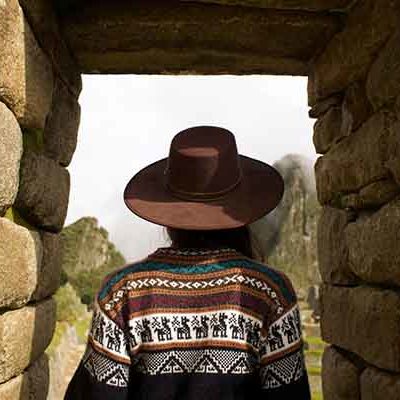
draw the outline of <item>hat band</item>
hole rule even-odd
[[[238,178],[233,184],[226,188],[220,191],[203,193],[201,192],[193,192],[185,191],[178,189],[174,187],[166,180],[164,182],[165,187],[175,196],[184,200],[199,201],[210,201],[218,199],[230,192],[238,186],[241,181],[242,175],[241,169]]]

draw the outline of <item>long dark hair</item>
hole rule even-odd
[[[232,248],[246,256],[253,259],[260,258],[261,254],[261,250],[257,239],[251,231],[248,225],[237,228],[214,230],[186,230],[167,227],[166,230],[174,248],[204,248],[209,249],[224,248]]]

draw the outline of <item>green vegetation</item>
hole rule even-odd
[[[63,336],[67,329],[68,325],[69,324],[65,322],[61,322],[57,321],[56,324],[55,331],[53,336],[51,342],[45,351],[48,356],[51,357],[53,356],[56,349],[60,343]]]
[[[106,275],[127,263],[122,255],[108,239],[108,232],[102,227],[98,227],[97,219],[93,217],[84,217],[64,228],[61,233],[63,252],[63,259],[61,280],[62,284],[69,282],[77,292],[82,303],[89,305],[92,303],[95,295],[100,288],[102,282]]]
[[[94,271],[84,271],[65,273],[67,279],[75,289],[80,298],[82,303],[87,305],[91,304],[93,300],[95,295],[100,288],[100,286],[105,276],[116,269],[116,265],[121,265],[122,260],[117,257],[115,259],[110,261]]]
[[[50,344],[45,351],[49,356],[53,356],[56,348],[59,346],[63,336],[69,326],[73,326],[75,329],[80,343],[86,343],[87,339],[87,330],[89,329],[91,320],[91,314],[87,312],[87,307],[83,304],[81,302],[76,292],[69,282],[58,289],[54,296],[57,305],[56,314],[57,321],[54,335]]]
[[[58,289],[54,296],[57,304],[57,321],[63,321],[67,322],[72,323],[78,319],[87,311],[85,305],[82,304],[76,292],[71,284],[68,283]]]
[[[312,392],[312,400],[323,400],[323,396],[321,392]]]

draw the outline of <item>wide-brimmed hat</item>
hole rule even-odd
[[[226,129],[212,126],[196,126],[182,131],[175,135],[170,145],[169,156],[153,163],[142,169],[131,178],[124,189],[124,202],[133,213],[146,220],[164,226],[183,229],[208,230],[236,228],[251,223],[273,210],[279,204],[284,192],[284,181],[279,172],[272,166],[264,162],[239,154],[234,135]]]

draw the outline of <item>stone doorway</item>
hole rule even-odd
[[[396,399],[400,390],[400,306],[399,278],[400,166],[400,33],[399,28],[400,0],[198,0],[136,2],[132,5],[119,1],[59,1],[1,0],[0,5],[0,177],[0,347],[0,398],[42,398],[47,376],[47,363],[44,353],[54,331],[54,302],[52,295],[58,286],[57,270],[59,253],[58,234],[62,228],[68,203],[69,177],[66,169],[75,149],[80,110],[77,100],[81,89],[81,73],[220,74],[283,74],[308,76],[310,117],[316,119],[312,141],[321,156],[315,164],[318,199],[323,208],[318,230],[319,265],[322,278],[322,337],[330,344],[323,356],[324,399]]]

